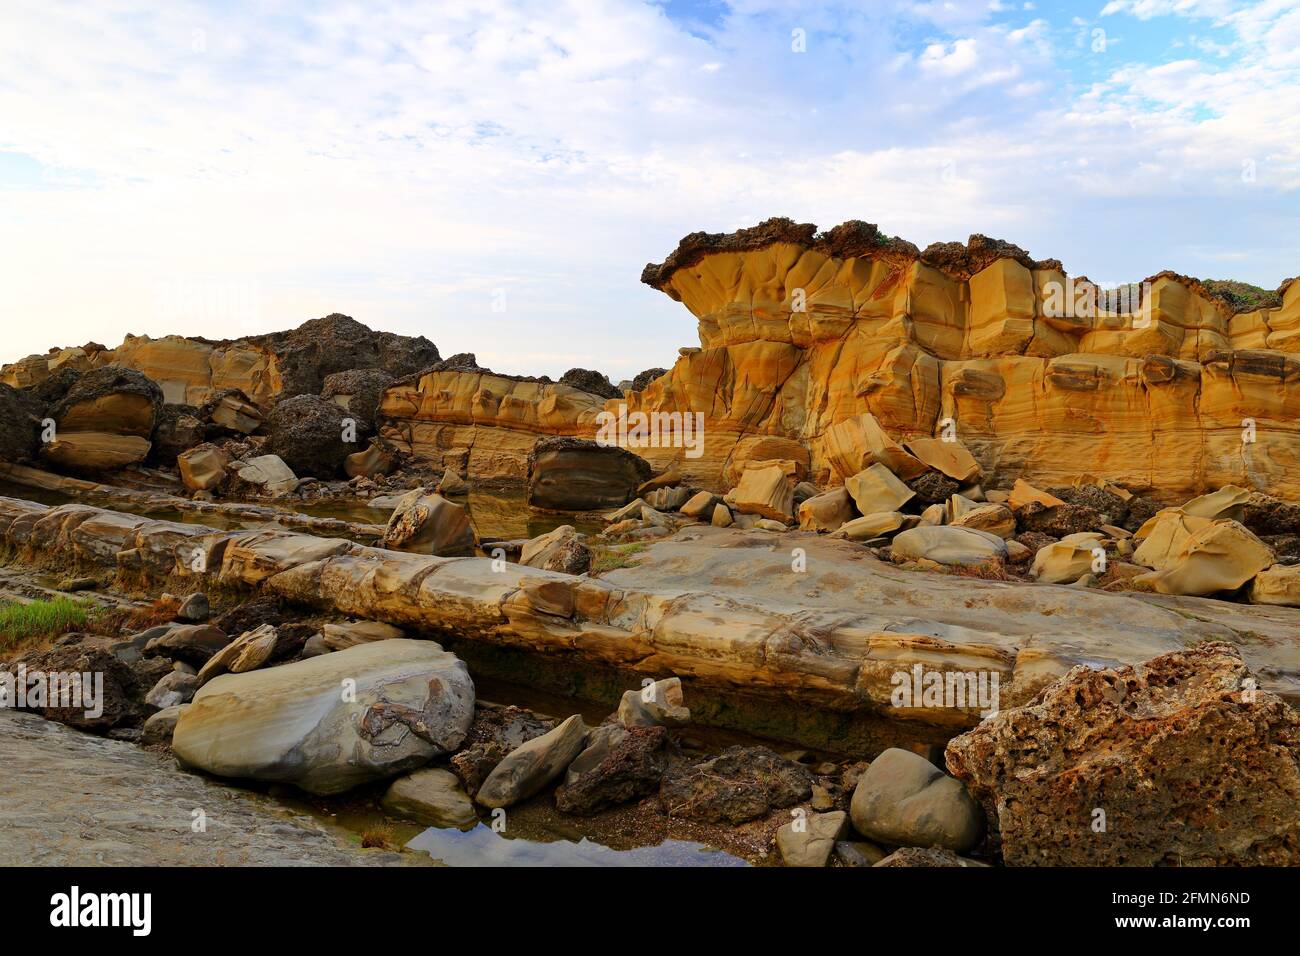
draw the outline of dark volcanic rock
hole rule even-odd
[[[1235,648],[1225,643],[1209,643],[1130,666],[1094,670],[1080,665],[1042,691],[1029,705],[1001,711],[947,745],[947,766],[984,805],[992,828],[999,832],[1006,864],[1098,866],[1295,865],[1300,861],[1300,718],[1281,697],[1258,689]]]
[[[564,373],[559,380],[559,384],[570,386],[607,399],[622,397],[622,392],[609,381],[608,377],[597,371],[578,368],[573,368]]]
[[[19,675],[25,676],[27,683],[27,709],[40,713],[45,718],[84,730],[102,733],[114,728],[134,725],[144,718],[143,696],[153,684],[143,685],[132,668],[101,643],[77,640],[72,640],[21,658],[22,670],[16,660],[3,668],[17,680]],[[57,676],[57,684],[70,689],[67,694],[56,695],[50,692]],[[38,702],[34,696],[43,687],[45,696]]]
[[[284,612],[277,599],[270,597],[261,597],[241,603],[220,615],[210,623],[232,637],[237,637],[248,631],[254,630],[263,625],[280,626],[284,618]]]
[[[1243,524],[1250,530],[1259,536],[1300,535],[1300,504],[1282,501],[1268,496],[1256,494],[1252,495],[1245,508]]]
[[[636,391],[643,391],[650,383],[667,374],[668,370],[661,368],[650,368],[639,373],[632,379],[631,390]]]
[[[1074,486],[1048,489],[1048,493],[1053,495],[1068,503],[1091,509],[1097,513],[1107,515],[1112,525],[1121,526],[1128,519],[1129,503],[1118,495],[1103,488],[1093,485]]]
[[[918,499],[925,504],[933,504],[946,502],[960,487],[959,483],[937,471],[931,470],[907,483],[908,488],[915,492]]]
[[[763,747],[732,746],[718,756],[688,764],[671,767],[662,779],[660,798],[668,815],[710,822],[740,823],[765,816],[774,810],[791,806],[809,798],[813,777],[807,769]]]
[[[587,747],[570,766],[566,781],[555,793],[556,806],[561,812],[579,815],[587,815],[655,792],[667,767],[669,738],[667,727],[660,726],[623,728],[617,725],[605,725],[593,732]]]
[[[383,390],[393,381],[394,376],[381,369],[354,369],[343,372],[334,373],[326,377],[321,395],[334,401],[358,422],[359,432],[368,435],[374,432],[377,421],[377,414]]]
[[[76,383],[80,380],[82,373],[77,369],[66,365],[54,370],[44,380],[27,390],[45,406],[50,406],[62,400]]]
[[[1119,526],[1133,533],[1165,506],[1161,503],[1151,498],[1136,496],[1128,501],[1128,513],[1126,518]]]
[[[652,476],[653,470],[646,460],[626,450],[613,446],[605,446],[591,440],[563,437],[539,440],[530,453],[528,461],[528,501],[530,506],[557,511],[582,511],[621,507],[632,499],[638,487]]]
[[[338,478],[345,457],[363,448],[358,442],[344,442],[346,412],[333,402],[317,395],[297,395],[277,403],[266,420],[269,436],[266,451],[279,456],[298,477],[310,476],[322,479]]]
[[[0,459],[15,463],[29,461],[35,456],[39,446],[41,423],[44,413],[44,406],[27,391],[15,389],[0,382]]]
[[[1032,502],[1016,511],[1017,526],[1021,532],[1039,532],[1060,538],[1070,534],[1097,530],[1104,522],[1098,512],[1089,507],[1068,503],[1052,506],[1046,506],[1039,502]]]
[[[206,429],[198,414],[198,409],[188,405],[164,405],[159,414],[154,433],[153,443],[147,460],[150,464],[166,467],[174,467],[179,454],[205,442]]]
[[[322,318],[310,320],[293,330],[249,338],[249,342],[265,347],[275,353],[277,367],[283,383],[282,396],[289,397],[302,394],[319,395],[329,374],[364,368],[380,368],[396,378],[428,368],[440,359],[437,347],[423,336],[413,337],[374,331],[349,316],[332,314]]]

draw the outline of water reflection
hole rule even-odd
[[[535,866],[542,867],[625,866],[726,867],[749,866],[746,861],[729,853],[692,841],[666,840],[658,845],[616,850],[584,838],[575,842],[563,839],[547,842],[511,837],[495,832],[489,825],[481,824],[470,830],[428,828],[408,842],[407,848],[428,853],[432,857],[450,866]]]

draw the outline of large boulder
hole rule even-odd
[[[900,480],[884,464],[876,463],[845,480],[845,486],[852,497],[859,512],[864,515],[885,512],[896,512],[915,496],[915,492]]]
[[[298,395],[279,402],[271,411],[267,419],[269,438],[266,451],[279,457],[299,476],[310,476],[322,479],[337,478],[345,460],[350,454],[362,450],[357,438],[361,433],[360,425],[346,428],[347,413],[334,402],[316,395]]]
[[[646,460],[624,449],[584,439],[558,437],[545,439],[536,443],[529,455],[527,492],[528,502],[533,507],[555,511],[584,511],[618,508],[628,503],[634,496],[637,488],[652,477],[652,467]]]
[[[394,776],[456,749],[463,740],[474,714],[474,687],[464,663],[431,641],[398,639],[364,644],[341,651],[261,670],[218,676],[203,686],[179,718],[173,739],[173,751],[186,764],[219,776],[291,783],[315,794],[336,794],[364,782]]]
[[[359,433],[367,435],[372,434],[376,428],[378,411],[383,390],[393,381],[393,376],[385,370],[376,368],[366,368],[334,373],[325,377],[321,395],[332,401],[357,422]]]
[[[207,491],[216,489],[225,482],[228,474],[227,469],[229,462],[226,453],[216,445],[205,443],[183,452],[177,456],[176,461],[182,481],[186,488],[192,491]]]
[[[883,844],[928,847],[939,846],[965,853],[977,844],[984,831],[983,813],[962,784],[922,757],[912,752],[895,748],[884,751],[860,777],[854,791],[850,809],[854,827],[863,836]]]
[[[1151,586],[1158,593],[1179,595],[1206,595],[1239,588],[1275,562],[1273,551],[1250,531],[1236,521],[1228,518],[1210,520],[1193,516],[1186,521],[1208,521],[1181,540],[1163,559],[1163,567],[1136,579]],[[1143,553],[1147,541],[1137,552]]]
[[[901,532],[892,541],[891,554],[894,559],[928,559],[944,565],[968,566],[1007,557],[1006,541],[996,535],[981,530],[943,525],[917,527]]]
[[[136,437],[149,441],[163,406],[163,393],[158,385],[139,371],[115,365],[111,365],[85,372],[51,410],[51,417],[56,421],[59,433],[94,432]]]
[[[985,806],[992,827],[998,831],[1006,864],[1094,866],[1297,865],[1300,857],[1300,718],[1283,699],[1259,689],[1234,646],[1209,642],[1134,665],[1094,670],[1080,665],[1049,686],[1027,706],[1001,711],[947,745],[947,766]]]
[[[439,362],[440,356],[436,346],[423,336],[410,337],[388,332],[376,332],[349,316],[336,313],[305,322],[295,329],[251,338],[246,341],[274,353],[281,386],[281,395],[320,394],[329,375],[362,368],[378,368],[397,378],[423,370]]]
[[[390,518],[383,538],[383,546],[389,549],[438,556],[466,556],[474,554],[476,541],[466,507],[455,503],[437,494],[428,494],[421,488],[404,495],[399,501]]]
[[[750,462],[741,475],[739,483],[728,497],[734,509],[743,514],[753,514],[784,523],[791,521],[793,517],[796,462],[783,460]]]
[[[1098,533],[1084,532],[1071,535],[1040,549],[1035,553],[1030,573],[1037,580],[1043,583],[1056,584],[1073,582],[1096,569],[1097,549],[1104,556],[1104,538]]]

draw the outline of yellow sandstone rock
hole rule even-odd
[[[858,511],[864,515],[898,510],[915,496],[914,492],[901,481],[884,465],[877,463],[845,480],[845,486],[856,504]]]

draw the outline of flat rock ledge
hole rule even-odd
[[[1076,665],[1121,666],[1214,640],[1236,644],[1263,688],[1294,703],[1300,695],[1300,610],[1156,595],[1119,594],[910,571],[877,560],[852,543],[810,535],[693,527],[648,546],[635,565],[593,578],[476,558],[444,558],[378,549],[347,541],[277,530],[221,531],[73,504],[54,507],[0,497],[0,551],[20,560],[116,570],[120,578],[150,578],[193,590],[260,590],[303,605],[398,625],[411,633],[524,650],[563,661],[687,678],[696,686],[765,695],[841,713],[871,712],[950,733],[977,725],[989,708],[1021,705]],[[961,696],[925,693],[935,674]],[[792,547],[806,551],[802,572],[792,570]]]

